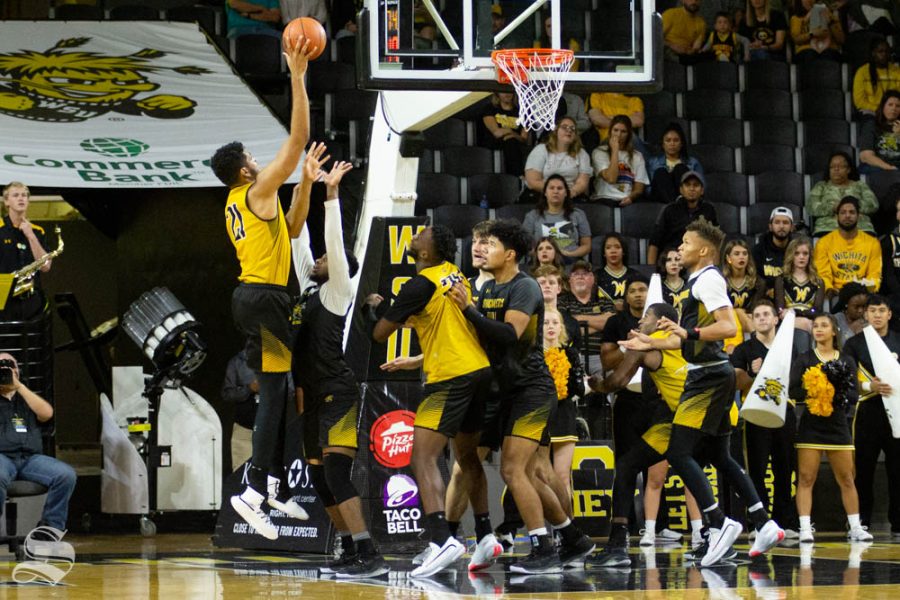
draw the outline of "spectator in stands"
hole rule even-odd
[[[681,257],[677,248],[669,248],[661,252],[656,263],[656,271],[660,276],[662,280],[662,291],[664,301],[677,309],[680,312],[681,303],[686,296],[687,292],[686,282],[684,278],[683,267],[681,263]]]
[[[687,141],[683,130],[678,122],[672,122],[665,129],[661,138],[661,153],[650,158],[647,164],[647,172],[650,179],[650,198],[656,202],[668,203],[677,199],[681,178],[686,171],[694,171],[702,175],[704,174],[703,167],[697,159],[689,154]]]
[[[557,112],[557,124],[562,117],[567,117],[571,119],[575,122],[577,133],[581,136],[592,128],[592,122],[588,115],[584,99],[580,96],[574,93],[563,91],[559,106]]]
[[[598,288],[598,293],[612,301],[617,311],[623,310],[626,291],[626,281],[635,277],[641,277],[635,270],[628,266],[627,246],[622,235],[618,233],[610,233],[604,238],[602,246],[603,250],[601,262],[598,270],[595,274],[595,278]]]
[[[864,173],[871,173],[880,170],[897,170],[900,166],[900,91],[894,90],[887,90],[883,96],[880,103],[874,120],[868,119],[863,122],[859,137],[860,159],[860,171]]]
[[[848,283],[854,281],[866,286],[870,291],[876,291],[880,288],[882,264],[881,249],[877,239],[858,229],[859,209],[859,200],[852,196],[847,196],[840,200],[836,209],[837,220],[839,228],[821,238],[815,249],[815,266],[824,283],[826,296],[831,299]]]
[[[839,47],[844,43],[845,37],[837,11],[831,11],[825,3],[818,0],[794,0],[793,14],[790,20],[790,31],[794,46],[793,63],[800,64],[819,59],[840,61],[842,57]]]
[[[770,299],[774,299],[771,293],[774,288],[776,279],[782,275],[785,258],[785,251],[791,239],[794,227],[794,218],[791,209],[784,207],[776,207],[770,214],[768,230],[764,237],[754,246],[752,254],[759,273],[765,279]]]
[[[843,287],[838,295],[838,302],[831,308],[837,320],[839,338],[842,345],[861,331],[866,324],[865,319],[865,309],[869,294],[865,286],[855,282],[850,282]]]
[[[492,94],[490,103],[486,104],[482,117],[482,126],[480,130],[480,145],[493,149],[501,149],[504,157],[504,172],[514,175],[518,175],[523,172],[523,160],[527,147],[530,142],[530,132],[524,127],[518,124],[519,112],[518,100],[516,94],[512,92],[501,92]]]
[[[721,11],[716,14],[714,26],[701,50],[704,56],[720,62],[729,62],[736,63],[749,60],[749,43],[735,32],[731,15],[727,12]]]
[[[566,181],[561,175],[553,174],[545,180],[543,191],[535,209],[527,213],[523,221],[523,228],[535,239],[549,237],[555,239],[566,263],[572,263],[590,253],[591,247],[591,232],[587,217],[583,210],[575,207]]]
[[[591,93],[588,102],[588,116],[595,128],[597,135],[597,143],[588,144],[586,136],[583,140],[588,148],[595,147],[600,143],[606,141],[609,133],[613,118],[619,115],[625,115],[629,117],[632,129],[640,129],[644,123],[644,107],[640,98],[616,93]]]
[[[689,171],[682,176],[679,190],[680,194],[675,201],[663,207],[656,220],[648,245],[647,260],[649,264],[655,264],[660,248],[679,247],[688,224],[702,216],[713,224],[718,224],[716,209],[712,204],[705,202],[703,196],[705,183],[702,175],[694,171]]]
[[[784,310],[792,308],[796,312],[795,327],[811,333],[812,318],[823,311],[824,301],[824,285],[812,260],[813,246],[812,241],[804,236],[791,240],[786,250],[782,276],[776,277],[774,290],[775,302],[780,317]]]
[[[5,506],[7,489],[10,483],[15,480],[31,481],[48,487],[40,523],[62,531],[66,530],[68,505],[76,483],[76,473],[69,465],[54,458],[44,455],[41,425],[53,417],[54,410],[50,403],[22,383],[16,358],[7,353],[0,353],[0,360],[10,361],[12,365],[11,383],[0,385],[0,506]]]
[[[891,305],[893,315],[891,325],[894,330],[900,329],[900,290],[900,185],[892,186],[896,219],[898,226],[882,238],[881,243],[883,265],[882,274],[882,284],[880,293],[888,298]]]
[[[295,18],[306,17],[314,18],[324,26],[326,22],[328,14],[325,0],[279,0],[279,4],[282,22],[285,25]]]
[[[726,282],[727,293],[733,305],[741,331],[748,333],[753,332],[753,325],[750,315],[753,306],[758,301],[766,296],[766,287],[765,280],[757,275],[757,271],[751,255],[749,245],[742,239],[732,239],[726,243],[723,253],[721,269]]]
[[[750,41],[750,60],[785,60],[785,46],[788,27],[784,14],[777,10],[772,10],[769,0],[748,0],[744,23],[740,26],[739,33]]]
[[[583,149],[580,137],[577,132],[575,121],[568,117],[564,117],[557,122],[557,126],[549,135],[545,143],[538,144],[532,149],[527,158],[524,171],[526,185],[532,192],[543,193],[549,176],[556,174],[563,178],[573,198],[583,197],[589,192],[590,180],[593,173],[588,153]]]
[[[594,150],[592,154],[592,166],[596,176],[594,192],[592,198],[613,206],[626,206],[639,199],[649,181],[643,156],[634,146],[634,134],[631,120],[627,115],[615,115],[610,124],[610,134],[607,142]]]
[[[227,32],[227,38],[234,38],[249,34],[266,35],[281,38],[281,33],[279,27],[282,19],[278,0],[226,0]]]
[[[877,214],[879,207],[878,199],[866,183],[860,180],[859,174],[849,155],[841,150],[831,154],[823,180],[816,183],[810,192],[805,204],[806,213],[814,217],[813,232],[814,237],[820,237],[837,228],[834,210],[838,202],[845,196],[853,196],[859,199],[861,212],[859,222],[860,229],[869,233],[875,233],[870,215]]]
[[[587,341],[588,353],[588,358],[586,366],[586,374],[592,376],[602,372],[600,359],[601,335],[607,321],[615,312],[614,304],[598,293],[593,269],[590,263],[584,259],[573,264],[569,276],[569,286],[570,292],[562,294],[558,301],[558,306],[567,311],[579,321],[585,324],[588,329]]]
[[[886,40],[877,38],[872,41],[870,52],[870,61],[857,69],[853,81],[853,101],[855,109],[864,117],[875,117],[885,93],[889,90],[900,90],[900,65],[890,62],[890,47]]]
[[[535,269],[544,266],[552,266],[558,269],[562,272],[565,272],[565,267],[563,255],[555,238],[549,236],[545,236],[538,239],[534,246],[533,253],[532,263]]]
[[[544,28],[541,36],[534,44],[534,48],[553,48],[552,41],[553,32],[552,27],[552,19],[550,15],[545,13],[544,20]],[[560,37],[564,47],[575,53],[579,53],[582,49],[579,40],[569,36],[563,30]],[[573,63],[570,69],[571,72],[579,71],[581,66],[581,61],[576,58]]]
[[[362,5],[362,0],[333,0],[331,20],[333,36],[335,40],[350,36],[356,35],[358,28],[356,21],[356,17]]]
[[[706,36],[706,24],[700,13],[700,0],[682,0],[682,6],[668,9],[663,14],[664,55],[667,60],[684,64],[693,64],[702,59],[700,51]]]
[[[857,0],[848,2],[847,11],[847,17],[851,32],[863,29],[886,36],[896,36],[900,25],[900,5],[894,0]]]
[[[547,264],[537,267],[531,274],[541,287],[545,308],[558,310],[562,316],[568,339],[574,346],[579,347],[581,333],[578,321],[566,310],[558,307],[559,296],[568,291],[568,287],[563,270],[552,265]]]

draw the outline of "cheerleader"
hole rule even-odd
[[[796,498],[800,524],[800,543],[813,543],[814,539],[810,518],[812,505],[812,491],[821,461],[821,452],[826,452],[836,480],[841,490],[842,501],[847,514],[850,528],[848,536],[851,541],[868,541],[874,538],[860,523],[858,495],[854,483],[854,448],[847,416],[858,397],[856,381],[857,366],[853,359],[839,351],[837,322],[831,314],[819,314],[813,319],[812,332],[815,344],[813,349],[800,355],[791,366],[790,396],[798,402],[805,402],[805,410],[800,413],[798,432],[796,440],[798,470]]]
[[[548,425],[551,445],[553,469],[559,481],[564,484],[568,499],[563,505],[567,513],[571,513],[573,505],[571,470],[575,446],[578,439],[576,432],[576,400],[584,394],[584,373],[579,353],[576,347],[569,342],[562,315],[556,308],[545,306],[544,314],[543,343],[545,359],[556,386],[558,401],[557,409]]]
[[[628,257],[624,237],[617,233],[610,233],[604,238],[602,247],[603,249],[601,265],[596,274],[596,280],[599,294],[606,297],[613,302],[616,310],[621,312],[625,307],[626,283],[630,276],[636,272],[628,265]]]
[[[733,239],[725,244],[722,263],[722,273],[726,281],[728,294],[732,302],[741,332],[751,333],[753,329],[752,321],[747,312],[755,305],[756,301],[764,297],[766,293],[766,286],[764,278],[757,276],[755,264],[750,254],[750,249],[747,243],[741,239]]]
[[[814,316],[822,312],[824,301],[824,285],[812,260],[812,243],[809,238],[801,237],[791,240],[786,249],[782,276],[775,279],[775,302],[780,316],[787,308],[794,308],[796,315],[795,328],[810,332]]]
[[[676,248],[669,248],[661,253],[656,265],[656,271],[660,276],[662,280],[662,286],[663,298],[666,303],[672,305],[680,315],[680,306],[683,299],[687,295],[688,291],[683,275],[683,269],[679,252]]]

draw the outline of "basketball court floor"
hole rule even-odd
[[[515,558],[507,555],[489,571],[470,575],[461,560],[456,571],[447,571],[428,579],[409,579],[411,556],[388,556],[392,571],[381,578],[356,582],[339,582],[318,577],[317,567],[325,562],[321,555],[290,555],[214,548],[205,534],[162,534],[148,539],[137,535],[65,537],[75,550],[76,561],[57,585],[15,582],[12,572],[17,563],[0,555],[0,598],[88,598],[217,599],[274,598],[395,600],[467,598],[605,598],[628,597],[676,598],[744,598],[777,599],[800,598],[866,599],[900,597],[900,543],[892,543],[882,534],[871,544],[849,544],[839,534],[817,534],[817,543],[810,548],[778,547],[768,556],[750,561],[746,538],[737,545],[738,558],[710,569],[698,569],[686,564],[682,545],[631,550],[631,569],[571,570],[562,575],[522,576],[508,573],[504,566]],[[527,549],[524,537],[515,549],[521,553]]]

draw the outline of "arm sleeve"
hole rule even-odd
[[[507,310],[515,310],[530,315],[535,314],[540,306],[543,305],[543,296],[540,288],[536,281],[529,277],[521,277],[510,286],[508,306]]]
[[[749,376],[750,372],[750,368],[746,353],[746,342],[741,342],[734,350],[729,359],[734,368],[744,370]]]
[[[467,320],[472,323],[476,331],[482,339],[486,340],[491,343],[504,346],[515,344],[518,339],[516,335],[515,329],[511,324],[490,319],[481,314],[475,307],[470,305],[463,313]]]
[[[396,298],[383,316],[385,320],[395,323],[403,323],[411,316],[420,312],[428,303],[433,295],[436,288],[435,284],[422,275],[417,275],[402,286]]]
[[[579,174],[584,174],[593,175],[593,169],[592,169],[590,157],[583,148],[579,153],[577,157]]]
[[[829,202],[825,199],[825,193],[826,185],[824,181],[820,181],[814,185],[810,192],[806,202],[806,210],[808,214],[814,217],[826,217],[833,215],[833,208]]]
[[[321,286],[320,295],[323,306],[332,313],[338,315],[345,315],[349,309],[353,299],[353,292],[349,272],[349,268],[343,243],[342,223],[339,199],[324,201],[325,214],[324,233],[328,263],[328,281]]]
[[[694,285],[694,293],[699,300],[701,300],[710,314],[721,308],[733,306],[727,294],[727,290],[725,280],[714,271],[708,270],[698,276],[698,280]]]
[[[547,160],[547,150],[545,144],[537,144],[528,155],[525,165],[525,170],[534,170],[541,174],[542,179],[544,176],[543,170]]]
[[[858,190],[858,197],[860,201],[860,211],[861,213],[874,216],[879,211],[879,201],[869,186],[864,181],[859,181],[855,183]]]
[[[299,236],[291,240],[292,250],[292,255],[295,271],[301,292],[305,290],[309,286],[310,280],[310,275],[314,262],[310,245],[310,235],[306,224],[304,223]]]
[[[577,243],[580,243],[580,237],[591,237],[592,235],[589,223],[583,210],[576,208],[571,215],[572,220],[576,227],[578,238]]]

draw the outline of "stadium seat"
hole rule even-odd
[[[866,30],[858,30],[847,35],[845,42],[842,47],[842,52],[845,60],[848,64],[850,71],[849,73],[851,81],[857,69],[861,66],[869,61],[871,44],[876,39],[883,39],[882,35]]]
[[[535,208],[533,206],[525,204],[510,204],[498,207],[495,211],[495,218],[500,219],[512,219],[522,222],[527,214],[529,212]]]
[[[615,231],[614,214],[614,209],[609,206],[598,204],[581,204],[577,206],[585,212],[592,235],[597,235],[609,233]]]
[[[418,169],[419,174],[428,173],[434,173],[434,152],[425,148],[422,154],[419,158]]]
[[[718,203],[726,203],[738,206],[747,206],[749,202],[748,179],[745,174],[730,172],[708,173],[705,178],[704,199]]]
[[[851,145],[851,123],[846,120],[840,119],[815,119],[801,122],[803,145],[826,143],[827,144],[838,144]]]
[[[660,212],[666,205],[662,203],[640,201],[620,208],[622,226],[621,233],[627,236],[638,238],[649,238],[653,231],[654,225]],[[637,257],[631,256],[632,262]]]
[[[745,143],[743,122],[738,119],[716,118],[698,120],[696,126],[696,143],[701,144],[707,144],[727,146],[734,148],[742,147]]]
[[[433,211],[433,223],[438,224],[445,225],[452,229],[456,237],[461,238],[470,236],[472,228],[478,223],[488,219],[488,211],[477,206],[471,205],[452,205],[450,206],[438,206]]]
[[[645,116],[651,116],[656,119],[675,117],[677,113],[676,108],[676,100],[675,95],[670,91],[664,90],[654,94],[641,97],[644,105],[644,110]]]
[[[787,63],[778,61],[759,60],[761,61],[750,61],[743,66],[744,70],[746,89],[751,90],[777,90],[790,91],[791,82],[790,67]]]
[[[788,91],[770,89],[764,90],[756,89],[743,92],[741,100],[742,118],[746,120],[779,118],[784,119],[793,119],[792,95]]]
[[[678,123],[682,128],[686,136],[690,137],[690,124],[687,120],[675,117],[666,117],[658,118],[648,115],[645,120],[645,124],[642,132],[644,141],[658,148],[664,130],[672,123]]]
[[[486,198],[490,207],[493,208],[516,203],[522,188],[522,181],[520,177],[509,174],[484,173],[472,175],[467,178],[468,198],[467,203],[480,205],[482,197]]]
[[[433,209],[439,206],[456,205],[461,204],[460,181],[456,176],[444,173],[423,173],[418,176],[416,189],[417,195],[415,210],[415,215],[424,215],[428,209]]]
[[[829,60],[817,60],[802,64],[797,66],[797,90],[801,91],[813,89],[828,89],[843,90],[842,64],[838,62]]]
[[[53,19],[58,20],[104,20],[105,16],[103,8],[99,6],[82,4],[64,4],[55,7],[53,10]]]
[[[803,176],[799,173],[791,171],[769,171],[760,173],[754,176],[755,196],[756,203],[789,203],[799,205],[804,204],[804,187]]]
[[[735,117],[734,94],[730,91],[711,89],[695,89],[683,94],[684,100],[684,109],[683,116],[687,119],[695,120],[702,118],[731,118]]]
[[[441,163],[441,171],[460,176],[468,176],[480,173],[493,173],[493,152],[489,149],[481,147],[455,146],[446,148],[440,151]]]
[[[795,171],[795,162],[794,147],[776,144],[752,144],[743,148],[743,169],[746,174],[757,174],[769,171]]]
[[[866,175],[866,182],[879,199],[883,209],[893,217],[895,212],[895,206],[891,203],[896,199],[888,197],[888,192],[893,185],[900,185],[900,171],[878,171]]]
[[[280,40],[272,36],[249,34],[231,40],[233,51],[233,59],[237,70],[258,93],[280,93],[285,90],[288,82],[287,72],[282,68],[282,45]]]
[[[725,90],[731,92],[737,92],[739,88],[738,68],[736,64],[731,62],[711,61],[698,63],[692,67],[693,75],[693,84],[692,89],[710,89]]]
[[[476,275],[477,272],[472,265],[472,256],[471,252],[472,242],[472,237],[470,235],[461,239],[457,239],[457,257],[455,262],[459,267],[463,274],[469,277]]]
[[[753,144],[779,144],[793,147],[797,145],[798,140],[796,123],[790,118],[762,118],[756,120],[750,121],[749,127],[750,133],[750,138],[749,142]]]
[[[353,121],[370,120],[374,112],[377,99],[377,93],[361,90],[343,90],[339,93],[334,95],[334,114],[335,120],[346,120]]]
[[[663,83],[665,90],[675,93],[687,91],[687,76],[686,67],[678,63],[669,61],[665,61],[663,71]]]
[[[734,150],[730,147],[721,145],[696,144],[690,147],[691,154],[699,160],[706,173],[723,172],[733,172],[735,168]]]
[[[793,212],[795,224],[803,220],[802,206],[784,203],[763,202],[754,204],[747,208],[747,218],[748,232],[752,235],[758,235],[767,231],[772,210],[777,207],[782,206],[789,208]]]
[[[180,22],[197,22],[208,34],[215,35],[220,34],[217,17],[217,11],[210,6],[198,5],[191,6],[179,6],[170,8],[166,10],[166,19],[171,21]]]
[[[121,5],[113,7],[109,11],[109,16],[110,20],[125,21],[153,21],[161,19],[160,14],[155,7],[144,5]]]
[[[425,147],[432,149],[442,149],[451,146],[463,146],[467,145],[466,131],[466,122],[457,118],[447,118],[430,127],[423,132],[425,137]]]
[[[339,62],[343,62],[351,64],[356,64],[357,60],[356,55],[356,36],[346,36],[334,42],[336,50],[336,60]]]
[[[715,206],[719,227],[728,235],[740,234],[743,233],[740,216],[741,208],[728,203],[716,202],[711,203]]]
[[[841,151],[845,152],[855,161],[855,151],[853,147],[845,144],[812,144],[804,146],[802,149],[803,174],[821,173],[824,172],[831,154],[836,151]]]
[[[843,90],[825,89],[810,89],[799,92],[799,117],[802,121],[817,119],[846,119],[846,98]]]

